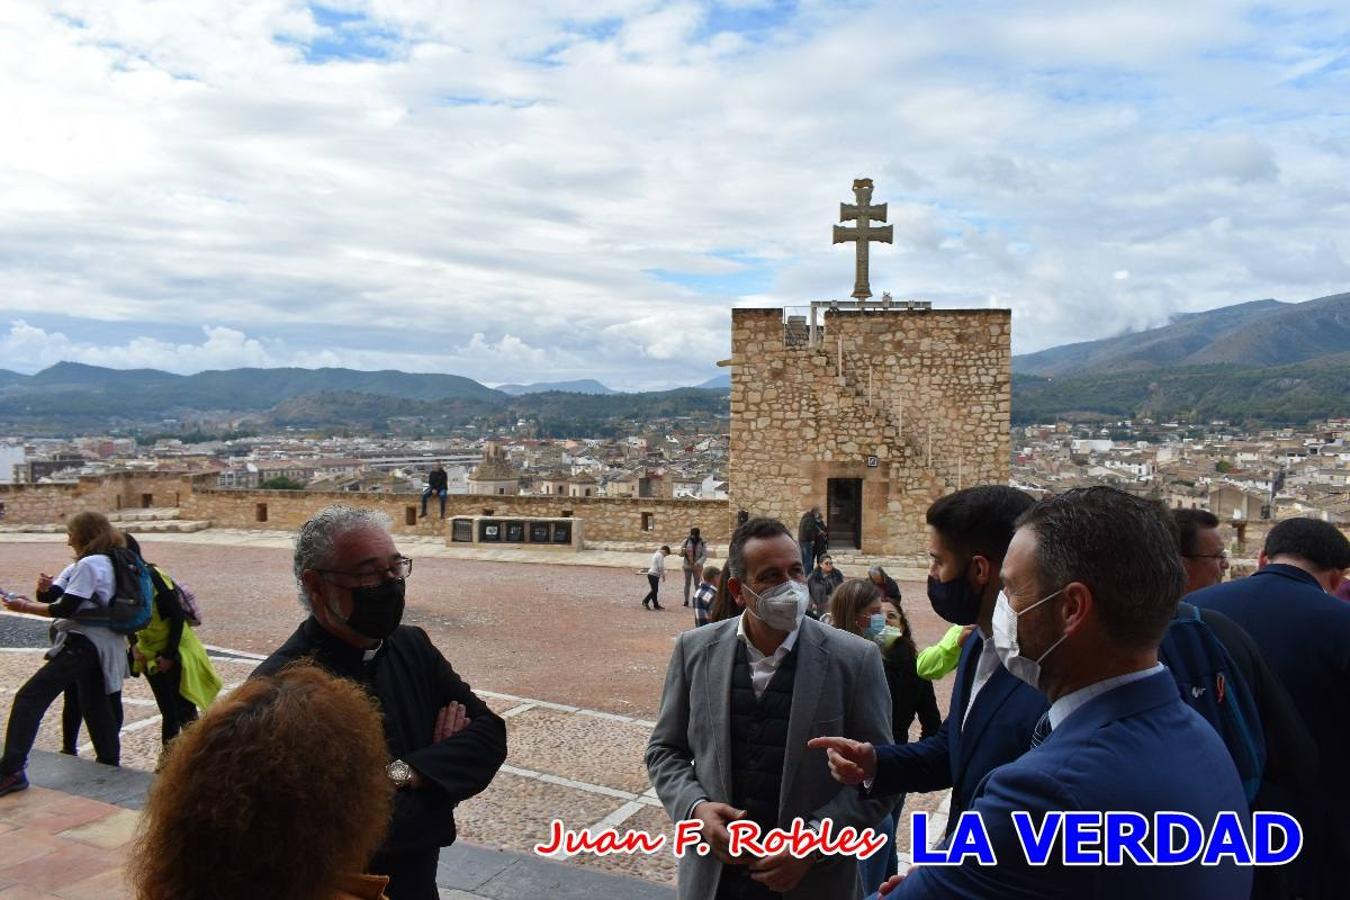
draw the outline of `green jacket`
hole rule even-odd
[[[135,649],[144,660],[133,658],[133,671],[137,674],[156,674],[158,667],[158,657],[174,660],[182,671],[179,694],[202,710],[212,702],[222,687],[222,681],[214,669],[204,648],[189,625],[182,618],[181,609],[163,611],[157,594],[150,623],[136,634]],[[155,571],[169,588],[173,588],[173,582],[163,570],[155,566]],[[176,648],[170,646],[173,635],[180,630]]]
[[[963,626],[954,624],[935,645],[925,648],[918,653],[916,660],[916,669],[919,676],[930,681],[936,681],[955,670],[961,653],[961,645],[959,641]]]

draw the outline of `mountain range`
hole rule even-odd
[[[395,419],[420,423],[436,432],[476,422],[491,426],[514,425],[521,419],[534,420],[543,436],[574,436],[590,430],[619,433],[621,423],[666,416],[714,420],[726,412],[727,392],[686,388],[666,392],[618,393],[594,381],[507,385],[520,393],[490,388],[468,378],[454,375],[342,369],[244,368],[179,375],[151,369],[117,370],[64,361],[30,376],[0,370],[0,425],[27,434],[65,433],[113,427],[149,426],[170,419],[193,421],[247,418],[262,425],[383,430]]]
[[[1056,418],[1087,419],[1130,417],[1299,424],[1312,419],[1350,415],[1350,292],[1297,303],[1264,299],[1176,317],[1166,326],[1104,339],[1061,346],[1012,358],[1014,423],[1042,422]]]
[[[506,384],[498,385],[496,390],[514,396],[520,396],[537,393],[558,392],[603,395],[610,395],[618,392],[593,379],[583,379],[574,381],[552,382],[543,382],[528,384]]]
[[[691,417],[710,424],[727,414],[728,374],[722,373],[695,387],[651,393],[619,393],[592,379],[488,387],[470,378],[448,374],[296,368],[211,370],[185,376],[151,369],[117,370],[63,361],[31,376],[0,370],[0,427],[31,435],[150,425],[169,419],[192,421],[246,417],[261,425],[382,430],[397,420],[440,431],[475,422],[492,426],[513,425],[522,418],[536,423],[542,437],[621,433],[635,423],[663,417]],[[1019,424],[1065,419],[1151,418],[1299,424],[1311,419],[1350,415],[1350,292],[1297,303],[1261,300],[1176,317],[1163,327],[1013,357],[1013,422]]]

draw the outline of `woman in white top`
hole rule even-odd
[[[79,619],[79,613],[107,606],[115,591],[114,572],[108,553],[123,544],[122,536],[101,513],[85,512],[72,517],[67,526],[68,540],[77,560],[55,578],[42,573],[37,580],[37,601],[21,597],[5,600],[5,606],[13,611],[57,618],[56,639],[43,665],[16,694],[9,717],[3,757],[0,761],[0,796],[29,786],[24,772],[41,720],[51,703],[71,685],[77,686],[82,715],[88,725],[99,763],[119,765],[120,749],[117,721],[107,695],[120,691],[128,669],[126,638],[108,628]]]

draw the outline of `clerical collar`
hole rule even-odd
[[[373,647],[364,651],[362,656],[363,662],[369,662],[373,660],[381,648],[384,641],[380,641]]]

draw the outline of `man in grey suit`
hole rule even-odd
[[[828,819],[835,834],[844,827],[876,828],[891,810],[895,797],[864,798],[855,788],[844,788],[831,778],[825,753],[805,746],[811,737],[844,733],[857,740],[889,740],[890,698],[878,648],[871,642],[804,617],[808,597],[801,553],[787,528],[776,520],[756,517],[739,526],[732,538],[727,560],[728,590],[745,614],[680,634],[668,669],[660,713],[646,752],[646,764],[655,789],[672,820],[700,819],[709,854],[686,852],[679,861],[678,895],[683,900],[751,900],[853,898],[859,895],[857,857],[842,855],[795,857],[788,852],[762,858],[746,852],[734,858],[728,854],[728,824],[738,820],[754,821],[761,829],[790,828],[797,817],[814,830]]]

